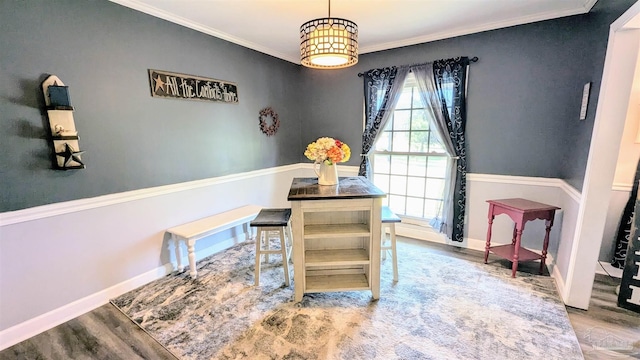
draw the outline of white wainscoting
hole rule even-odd
[[[550,237],[550,241],[547,265],[550,273],[555,280],[560,293],[564,300],[564,284],[567,276],[569,259],[580,201],[580,193],[564,181],[557,179],[468,173],[467,178],[467,208],[465,230],[465,241],[461,243],[454,242],[428,228],[405,224],[398,224],[397,229],[398,235],[483,251],[486,241],[488,205],[485,200],[520,197],[557,206],[562,209],[557,211]],[[544,221],[533,221],[526,223],[522,238],[523,246],[541,251],[545,230]],[[492,244],[508,244],[512,239],[513,223],[508,216],[500,215],[495,218],[492,229]]]
[[[315,176],[310,163],[283,166],[221,177],[41,206],[23,210],[0,213],[0,279],[1,283],[0,300],[3,310],[0,314],[0,350],[8,347],[104,304],[113,298],[171,272],[175,258],[164,231],[172,226],[247,204],[256,204],[268,207],[289,207],[286,197],[293,177]],[[554,232],[560,232],[557,252],[552,254],[553,274],[562,292],[575,223],[580,194],[561,180],[551,179],[474,174],[468,174],[467,241],[459,246],[482,249],[486,232],[486,199],[513,197],[523,197],[556,205],[563,209],[561,223],[554,225]],[[241,229],[224,232],[198,242],[196,252],[198,260],[238,242]],[[510,234],[511,225],[495,222],[494,232],[496,241],[504,234]],[[340,176],[357,175],[357,167],[340,166]],[[415,229],[404,235],[420,238],[424,232]],[[524,231],[534,237],[537,231],[533,226]]]

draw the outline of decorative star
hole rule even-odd
[[[80,158],[80,155],[84,153],[84,151],[75,151],[75,150],[72,146],[67,143],[64,143],[65,147],[64,151],[55,154],[58,156],[64,158],[64,162],[63,167],[69,167],[72,162],[75,162],[81,165],[84,165]]]
[[[154,79],[156,84],[154,92],[157,92],[159,88],[163,90],[164,92],[164,87],[165,83],[161,78],[159,74],[158,73],[157,78]]]

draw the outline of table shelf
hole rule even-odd
[[[332,266],[336,265],[340,266],[345,265],[369,265],[370,261],[368,252],[364,249],[334,249],[330,250],[309,250],[305,251],[305,266],[309,267],[318,266]]]
[[[370,289],[368,280],[365,274],[338,274],[336,275],[330,275],[306,276],[306,287],[305,292],[309,293],[316,292],[334,292],[343,291],[366,290]]]
[[[304,226],[304,235],[305,239],[324,238],[360,237],[366,237],[370,236],[370,230],[368,224],[317,224],[315,225],[308,225]]]
[[[515,250],[515,245],[513,244],[493,246],[488,250],[496,255],[511,261],[513,258]],[[527,249],[523,247],[519,247],[518,260],[521,261],[537,260],[542,259],[542,255]]]

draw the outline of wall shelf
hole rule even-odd
[[[42,83],[42,87],[46,105],[46,109],[49,125],[52,145],[55,154],[55,158],[53,166],[54,169],[65,170],[84,169],[85,165],[81,158],[83,151],[80,151],[79,141],[79,137],[77,133],[73,116],[74,109],[71,105],[67,87],[64,84],[56,75],[51,75]]]

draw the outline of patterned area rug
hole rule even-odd
[[[393,283],[390,257],[382,263],[381,280],[381,299],[372,302],[370,291],[306,294],[300,303],[293,303],[293,285],[285,288],[280,257],[272,255],[270,263],[264,264],[259,288],[254,286],[254,243],[248,241],[198,262],[198,279],[189,279],[188,272],[172,274],[112,300],[114,304],[181,359],[497,359],[583,359],[580,347],[551,277],[519,273],[516,279],[510,277],[511,269],[467,261],[445,255],[418,244],[399,242],[399,282]]]

